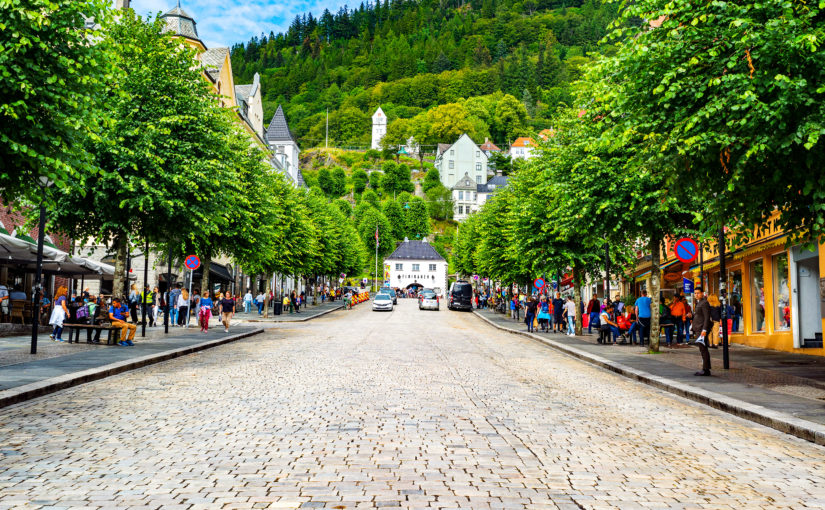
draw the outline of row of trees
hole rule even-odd
[[[680,0],[663,5],[653,0],[642,0],[628,6],[614,34],[618,39],[616,56],[600,62],[577,87],[576,106],[560,112],[554,122],[557,130],[534,163],[517,171],[509,188],[499,192],[460,227],[455,237],[453,265],[463,274],[481,273],[506,282],[526,282],[530,277],[572,270],[577,301],[583,281],[601,278],[606,248],[618,267],[631,267],[638,247],[652,256],[651,297],[659,298],[659,260],[665,238],[686,234],[734,245],[747,240],[779,211],[779,226],[789,233],[789,242],[814,243],[825,233],[825,173],[823,169],[822,116],[825,100],[821,86],[825,55],[818,48],[823,35],[822,12],[816,6],[746,2],[734,6],[711,3],[702,5]],[[658,307],[653,307],[652,332],[658,332]],[[658,334],[652,334],[651,348],[658,350]],[[639,26],[639,19],[658,21]]]
[[[142,20],[129,9],[110,17],[108,2],[93,0],[86,2],[43,0],[33,7],[12,6],[9,13],[10,24],[3,33],[26,34],[5,44],[0,64],[3,74],[13,73],[15,79],[2,81],[2,116],[15,122],[13,131],[4,129],[0,141],[0,189],[5,203],[47,203],[50,226],[76,239],[94,239],[116,249],[114,294],[122,294],[128,244],[149,245],[178,259],[187,253],[198,253],[204,262],[204,287],[208,286],[210,260],[221,254],[232,256],[249,274],[322,275],[359,272],[364,264],[364,251],[354,224],[322,195],[294,188],[268,161],[269,154],[253,142],[240,125],[236,113],[222,107],[197,66],[195,52],[162,32],[162,22]],[[85,18],[91,14],[99,26],[88,28]],[[55,184],[51,187],[41,187],[47,180]]]

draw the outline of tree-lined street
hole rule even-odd
[[[466,508],[810,508],[825,506],[825,451],[820,447],[640,385],[576,361],[529,340],[494,330],[469,313],[419,311],[412,300],[401,300],[393,313],[373,313],[365,306],[305,323],[284,325],[256,337],[7,408],[0,415],[0,508],[295,508],[417,507]]]

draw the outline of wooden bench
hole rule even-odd
[[[87,343],[90,339],[93,331],[107,331],[107,346],[118,342],[121,329],[121,327],[111,325],[107,326],[87,324],[78,324],[64,323],[63,327],[69,330],[68,343],[72,343],[76,333],[75,343],[80,343],[80,330],[86,330],[87,334]],[[115,336],[113,340],[112,336],[112,332],[115,332]]]

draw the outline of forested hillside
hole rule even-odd
[[[477,140],[488,136],[497,143],[506,144],[515,137],[548,127],[550,111],[568,98],[568,84],[580,75],[592,52],[600,51],[598,44],[617,11],[616,3],[604,5],[595,0],[378,0],[353,9],[343,8],[334,14],[326,11],[317,17],[310,13],[295,18],[287,33],[269,34],[232,47],[232,62],[237,79],[248,83],[256,71],[262,75],[265,115],[268,120],[279,103],[284,106],[291,127],[304,148],[323,144],[326,108],[330,109],[329,143],[338,146],[368,146],[371,135],[371,115],[379,104],[391,121],[389,137],[402,138],[414,134],[421,143],[432,144],[466,130]],[[428,111],[442,104],[440,111]]]

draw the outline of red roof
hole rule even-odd
[[[485,151],[501,151],[500,148],[488,140],[486,140],[485,143],[480,146],[481,149]]]
[[[513,143],[510,147],[535,147],[536,143],[533,139],[526,137],[518,137]]]

